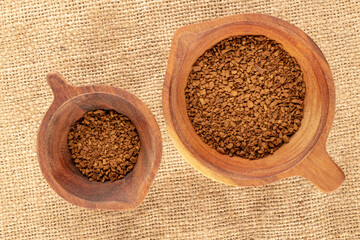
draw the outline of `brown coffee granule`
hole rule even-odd
[[[296,60],[283,49],[282,45],[264,36],[247,35],[233,37],[223,40],[207,51],[197,59],[189,75],[185,92],[187,111],[190,120],[196,132],[204,142],[222,154],[250,159],[258,159],[273,153],[283,144],[289,142],[291,136],[299,129],[303,115],[305,88],[302,72]]]
[[[79,171],[91,181],[97,181],[101,182],[118,180],[124,178],[133,168],[137,161],[140,149],[140,141],[138,133],[134,125],[129,118],[112,110],[108,111],[102,110],[97,110],[88,112],[72,126],[68,135],[68,146],[70,150],[72,159]]]

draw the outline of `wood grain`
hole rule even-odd
[[[227,184],[239,186],[261,186],[290,176],[302,176],[308,179],[322,191],[326,193],[333,191],[340,186],[344,179],[344,175],[342,171],[331,159],[327,154],[324,146],[334,118],[335,99],[333,79],[327,61],[318,47],[305,33],[296,27],[278,18],[260,14],[243,14],[223,18],[212,21],[182,27],[176,31],[172,43],[163,89],[163,107],[166,123],[170,136],[178,150],[191,165],[208,177]],[[185,99],[185,90],[186,82],[192,66],[200,55],[220,41],[229,37],[239,35],[263,35],[282,44],[285,50],[296,58],[304,74],[306,89],[304,112],[304,117],[300,128],[291,138],[289,143],[284,145],[273,154],[261,159],[252,161],[238,157],[231,157],[223,155],[206,145],[195,132],[187,115]]]
[[[56,193],[71,203],[85,208],[104,209],[121,209],[126,210],[136,208],[144,199],[159,167],[162,150],[161,134],[157,123],[153,115],[143,102],[131,93],[118,88],[102,85],[77,87],[69,85],[59,73],[50,73],[46,78],[54,94],[54,101],[45,115],[39,129],[37,149],[39,164],[44,177]],[[129,117],[136,127],[140,137],[141,147],[137,163],[134,168],[125,178],[111,183],[92,182],[82,175],[72,162],[69,150],[67,146],[67,135],[71,126],[87,112],[95,109],[114,110]]]

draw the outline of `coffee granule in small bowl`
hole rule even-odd
[[[305,92],[305,85],[302,72],[295,58],[291,56],[283,49],[282,45],[264,36],[248,35],[227,38],[221,41],[198,58],[190,72],[185,90],[185,97],[188,116],[196,132],[204,142],[214,149],[223,154],[240,157],[252,160],[262,158],[273,153],[285,143],[289,142],[292,135],[299,129],[303,115]]]
[[[96,181],[101,182],[118,180],[124,178],[134,167],[137,161],[140,149],[140,141],[138,133],[134,125],[129,118],[112,110],[108,111],[102,110],[97,110],[88,112],[71,127],[68,136],[68,147],[70,150],[72,159],[79,171],[91,181]]]

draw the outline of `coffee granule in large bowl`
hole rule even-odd
[[[205,143],[222,154],[250,159],[262,158],[273,153],[285,143],[289,142],[291,136],[299,129],[303,115],[305,92],[305,85],[300,67],[294,58],[287,53],[280,44],[264,36],[247,35],[227,38],[218,43],[199,57],[193,66],[188,78],[185,93],[187,112],[195,131]]]
[[[112,110],[108,111],[102,110],[88,111],[84,116],[73,125],[70,130],[68,136],[68,147],[70,150],[72,159],[79,171],[91,181],[97,181],[101,182],[118,180],[124,178],[134,167],[137,161],[140,149],[140,141],[138,133],[134,125],[129,118]]]

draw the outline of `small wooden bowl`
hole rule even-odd
[[[103,85],[77,87],[68,85],[59,73],[50,73],[46,78],[54,94],[54,101],[45,115],[39,129],[37,149],[39,164],[43,175],[54,191],[70,203],[86,208],[101,209],[134,209],[143,201],[158,170],[161,158],[162,147],[160,130],[154,117],[150,111],[142,101],[132,94],[121,89]],[[80,172],[73,163],[67,144],[67,136],[71,126],[87,112],[95,109],[114,110],[129,117],[136,127],[140,136],[141,147],[137,163],[132,171],[121,180],[103,183],[90,181],[84,176]]]
[[[260,14],[242,14],[223,18],[207,22],[186,26],[177,30],[173,39],[163,90],[163,108],[167,127],[174,143],[178,150],[191,165],[208,177],[227,184],[241,186],[255,186],[264,185],[290,176],[301,176],[307,178],[323,192],[328,193],[339,187],[343,181],[345,177],[342,171],[327,154],[325,148],[325,143],[334,118],[335,100],[334,84],[328,63],[317,45],[302,31],[289,23],[277,18]],[[205,144],[195,132],[187,114],[184,90],[186,86],[187,78],[194,63],[204,52],[220,41],[229,37],[239,35],[264,35],[282,44],[285,50],[296,58],[303,72],[306,85],[306,92],[303,121],[300,128],[291,138],[289,143],[284,145],[273,154],[261,159],[252,161],[238,157],[230,157],[219,153]]]

